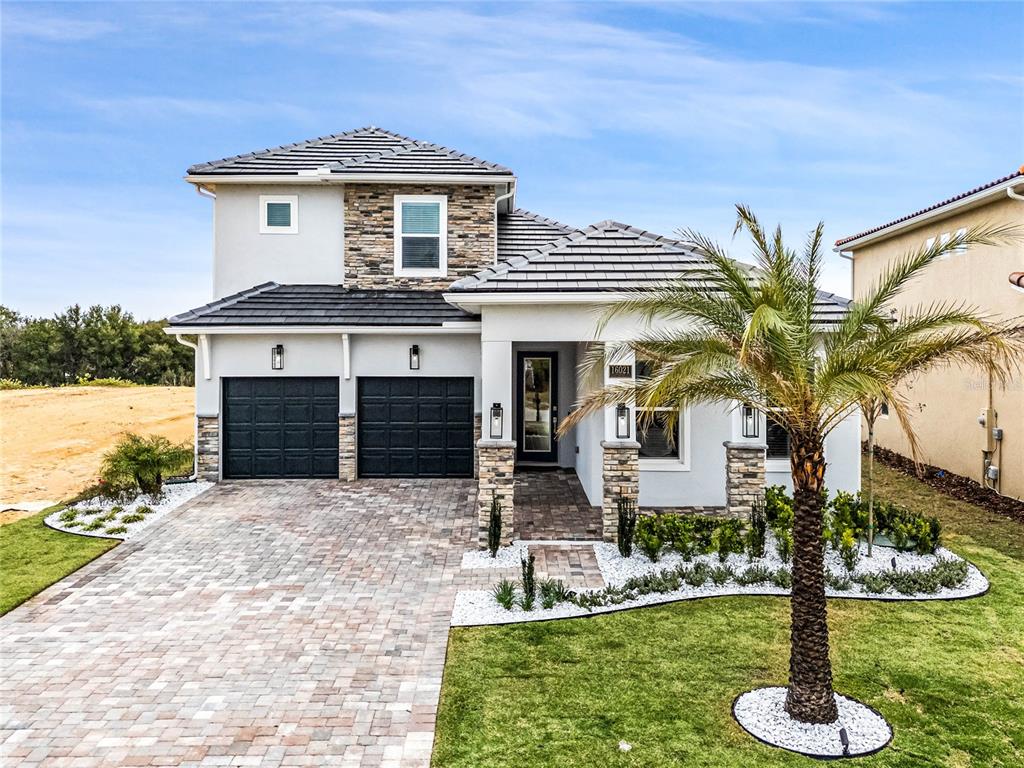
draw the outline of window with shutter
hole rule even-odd
[[[443,196],[423,196],[403,195],[395,197],[395,274],[409,276],[444,276],[446,272],[446,261],[447,199]]]

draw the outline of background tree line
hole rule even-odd
[[[119,306],[104,307],[96,305],[84,310],[77,304],[50,318],[28,318],[0,305],[0,378],[17,380],[26,384],[56,386],[75,383],[82,379],[118,378],[141,384],[181,385],[190,386],[194,383],[193,351],[162,332],[167,321],[137,321]]]

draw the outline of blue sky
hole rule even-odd
[[[766,222],[781,222],[795,244],[821,218],[830,241],[1011,172],[1024,161],[1024,3],[903,3],[415,4],[4,3],[2,9],[2,303],[28,314],[51,314],[71,303],[119,303],[142,318],[163,316],[210,300],[211,206],[181,180],[189,164],[370,124],[443,144],[509,166],[519,174],[519,205],[579,227],[609,217],[668,235],[681,226],[700,229],[728,242],[736,201],[750,204]],[[846,263],[832,255],[825,278],[827,289],[848,293]],[[736,241],[732,253],[742,259],[745,243]]]

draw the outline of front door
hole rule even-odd
[[[557,461],[557,443],[555,436],[558,420],[557,383],[557,352],[520,352],[517,357],[517,460],[521,463],[553,463]]]

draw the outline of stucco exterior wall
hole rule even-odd
[[[247,185],[220,185],[214,205],[214,249],[212,298],[220,298],[268,281],[290,284],[342,284],[344,277],[343,262],[344,206],[342,186],[279,185],[269,186]],[[297,195],[298,233],[260,234],[260,195]]]
[[[411,287],[445,289],[458,278],[471,275],[496,261],[496,243],[495,190],[493,186],[474,185],[424,186],[414,185],[348,184],[345,188],[345,282],[349,285],[362,288],[382,288]],[[395,220],[394,195],[443,195],[447,197],[447,275],[443,277],[419,277],[395,276]]]
[[[934,370],[914,378],[902,389],[913,408],[913,422],[922,450],[921,460],[979,481],[982,477],[982,451],[986,444],[984,430],[977,424],[977,416],[988,404],[988,378],[981,372],[955,367]],[[935,263],[893,303],[898,311],[936,301],[966,302],[990,314],[1007,319],[1024,315],[1024,293],[1014,290],[1007,280],[1009,273],[1024,267],[1024,245],[978,246]],[[1004,197],[985,205],[854,250],[854,295],[859,298],[876,282],[884,267],[909,249],[920,247],[928,238],[983,223],[1019,224],[1024,218],[1024,204]],[[993,389],[993,404],[1004,432],[1000,456],[1001,492],[1024,499],[1024,376],[1018,374],[1007,386]],[[879,445],[909,456],[911,448],[894,415],[876,422],[876,440]]]

